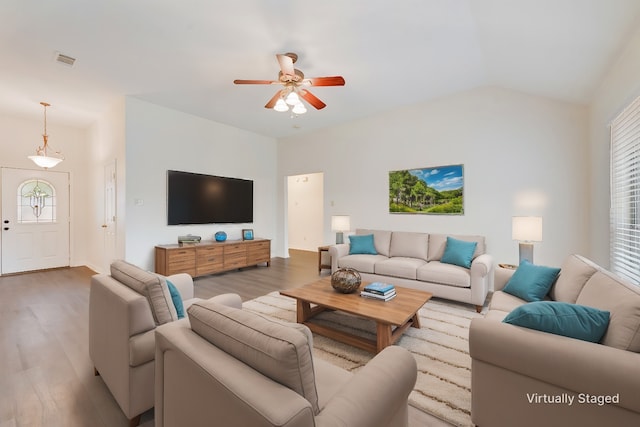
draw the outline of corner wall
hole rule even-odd
[[[91,166],[89,171],[85,178],[89,183],[91,191],[85,205],[88,224],[86,236],[88,242],[88,266],[101,273],[108,273],[110,264],[113,260],[125,257],[125,224],[126,220],[125,203],[125,125],[125,100],[123,96],[107,109],[103,115],[90,127],[90,138],[88,162]],[[108,240],[105,235],[106,230],[102,226],[105,222],[105,166],[112,162],[116,162],[116,189],[117,187],[115,248],[107,248]]]
[[[517,215],[543,215],[543,242],[535,244],[535,263],[559,265],[568,253],[588,254],[588,234],[586,213],[588,206],[588,132],[587,111],[585,107],[498,88],[486,87],[379,115],[322,131],[280,140],[278,147],[278,183],[284,182],[286,176],[314,172],[324,172],[324,239],[327,244],[333,241],[329,223],[332,214],[351,214],[352,229],[367,228],[461,234],[478,234],[486,236],[488,250],[498,262],[517,263],[518,244],[511,239],[511,217]],[[405,215],[388,213],[388,171],[446,165],[464,164],[465,214],[461,216]],[[279,187],[279,218],[285,218],[284,189]],[[278,223],[282,235],[286,235],[286,221]]]

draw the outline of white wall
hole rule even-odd
[[[216,231],[226,231],[230,239],[241,239],[241,228],[253,228],[256,237],[275,239],[271,248],[281,247],[282,243],[276,233],[276,202],[277,198],[276,181],[276,143],[273,139],[131,98],[126,98],[126,198],[125,202],[126,218],[126,260],[150,270],[154,268],[154,245],[176,243],[179,235],[192,234],[211,240]],[[254,224],[227,224],[176,226],[167,226],[166,187],[166,173],[168,169],[254,180]]]
[[[630,38],[625,48],[604,77],[602,82],[593,99],[590,111],[590,186],[591,190],[590,207],[590,219],[589,230],[591,253],[593,260],[604,266],[609,266],[609,218],[610,196],[610,159],[609,154],[610,136],[608,124],[614,118],[634,99],[640,95],[640,28]]]
[[[91,166],[85,178],[91,189],[86,205],[86,214],[88,225],[86,232],[86,238],[88,242],[88,265],[96,271],[103,273],[108,273],[108,266],[112,260],[105,248],[105,230],[101,227],[105,223],[104,212],[105,195],[104,190],[104,169],[107,164],[115,161],[117,173],[116,225],[117,223],[115,253],[110,256],[116,259],[125,257],[125,223],[126,219],[125,202],[125,102],[124,96],[117,102],[110,106],[99,120],[91,126],[89,133],[90,137],[90,146],[87,161]]]
[[[56,123],[55,105],[47,109],[47,132],[49,136],[49,143],[54,149],[63,152],[65,160],[52,170],[70,173],[70,212],[71,216],[70,239],[70,265],[74,266],[87,264],[86,256],[88,243],[85,234],[87,226],[87,218],[85,214],[86,200],[89,196],[89,187],[84,178],[89,168],[86,162],[86,155],[89,136],[86,129],[64,126]],[[43,121],[33,120],[2,114],[0,118],[0,167],[6,167],[26,169],[39,169],[26,156],[34,154],[37,147],[42,144]]]
[[[301,175],[289,176],[287,180],[288,210],[288,248],[312,251],[316,251],[318,247],[324,245],[323,224],[323,173],[310,173]]]
[[[281,140],[278,148],[279,178],[315,170],[324,172],[324,241],[331,241],[330,218],[332,214],[350,214],[352,228],[366,228],[485,235],[489,251],[497,262],[517,262],[518,246],[511,238],[511,217],[515,215],[543,215],[543,242],[535,244],[535,263],[559,265],[568,253],[586,253],[588,249],[587,209],[588,205],[587,159],[588,139],[587,108],[507,90],[489,87],[478,89],[376,116],[330,129]],[[388,171],[463,163],[465,184],[465,215],[459,216],[401,215],[388,213]],[[280,217],[284,218],[284,195],[281,189]],[[279,224],[279,230],[285,230],[284,224]]]

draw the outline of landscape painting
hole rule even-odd
[[[425,214],[437,214],[460,215],[464,214],[464,205],[463,201],[464,187],[463,165],[450,165],[446,166],[394,171],[389,172],[389,213]]]

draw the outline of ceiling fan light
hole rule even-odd
[[[285,99],[286,104],[293,106],[300,103],[301,102],[299,97],[297,93],[293,91],[289,93]]]
[[[284,112],[289,110],[289,108],[285,101],[282,99],[278,99],[278,100],[273,108],[275,111],[280,112]]]
[[[300,102],[293,107],[292,111],[294,114],[298,114],[298,115],[306,113],[307,111],[306,107]]]

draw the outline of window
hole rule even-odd
[[[611,194],[610,217],[610,262],[612,271],[640,285],[640,98],[636,98],[611,124]]]
[[[32,179],[24,182],[18,186],[17,193],[17,222],[23,224],[52,223],[56,222],[56,198],[54,186],[44,180]]]

